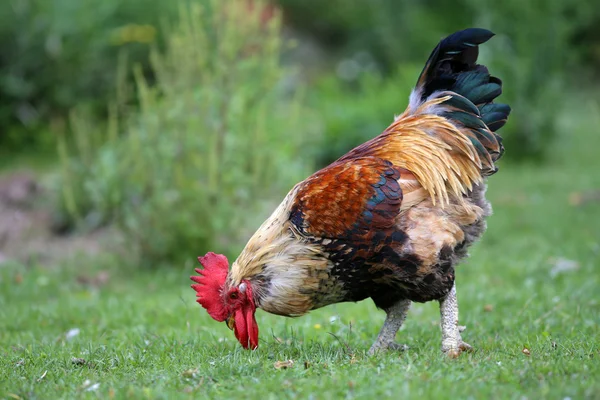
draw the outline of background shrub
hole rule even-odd
[[[406,0],[360,0],[354,1],[334,0],[324,7],[317,0],[280,0],[291,24],[328,46],[329,51],[346,60],[355,58],[359,55],[374,60],[376,69],[392,79],[381,88],[397,83],[393,75],[399,66],[409,63],[423,64],[437,40],[457,30],[472,26],[486,27],[497,33],[498,37],[482,48],[484,62],[489,65],[494,74],[509,80],[502,100],[511,104],[514,110],[511,121],[503,131],[507,147],[506,157],[516,159],[541,159],[555,136],[557,111],[562,107],[564,90],[570,85],[581,86],[586,80],[579,79],[585,71],[580,61],[596,63],[600,60],[597,42],[599,36],[600,16],[599,9],[592,0],[532,0],[524,2],[520,0],[495,1],[461,0],[450,2],[439,0],[428,0],[417,2]],[[367,105],[372,110],[385,108],[388,96],[372,96],[371,101],[380,103]],[[399,101],[396,112],[401,112],[404,103]]]
[[[140,109],[126,120],[124,135],[117,135],[113,124],[109,124],[108,134],[100,135],[105,142],[96,153],[88,154],[88,137],[99,136],[76,115],[72,122],[76,139],[76,153],[73,160],[63,156],[63,207],[74,217],[91,226],[114,220],[124,233],[136,259],[156,263],[166,259],[190,258],[212,248],[227,250],[238,248],[274,206],[268,199],[278,202],[291,186],[306,175],[310,164],[299,152],[309,133],[297,116],[308,117],[302,108],[301,95],[294,89],[294,74],[279,63],[283,45],[280,36],[280,17],[275,14],[266,22],[259,6],[249,10],[244,1],[226,3],[214,0],[205,6],[197,4],[182,9],[180,20],[169,36],[166,53],[152,52],[152,65],[157,84],[150,88],[139,67],[135,73]]]
[[[340,82],[338,77],[329,75],[316,82],[314,88],[311,92],[310,103],[315,110],[319,110],[320,144],[316,149],[315,160],[319,166],[323,167],[334,161],[353,148],[382,132],[393,120],[394,116],[403,112],[408,102],[408,96],[414,85],[422,66],[405,65],[389,77],[384,77],[379,73],[367,70],[360,73],[355,82]]]
[[[114,88],[119,53],[126,52],[131,60],[142,64],[142,69],[148,71],[149,45],[159,43],[161,21],[166,22],[177,13],[177,2],[154,0],[130,0],[126,1],[108,0],[8,0],[0,2],[0,106],[0,144],[14,148],[43,143],[54,143],[48,124],[51,119],[64,119],[71,108],[85,103],[97,118],[102,116]]]
[[[117,225],[134,259],[159,260],[193,256],[183,252],[215,247],[229,251],[240,247],[251,232],[293,184],[313,170],[311,166],[324,166],[360,143],[380,133],[406,106],[408,95],[425,60],[438,39],[466,26],[489,27],[499,35],[481,49],[481,61],[506,82],[503,99],[513,107],[511,122],[503,130],[508,158],[542,161],[556,134],[558,115],[593,78],[597,64],[595,39],[600,16],[593,0],[480,2],[473,0],[441,1],[369,0],[318,2],[311,0],[281,0],[264,3],[254,0],[186,0],[184,9],[176,9],[183,3],[155,0],[107,1],[89,0],[11,0],[0,5],[0,42],[4,50],[0,57],[0,158],[4,163],[7,148],[27,151],[60,135],[61,174],[55,228],[60,232]],[[297,39],[298,47],[284,46],[281,37]],[[276,5],[283,6],[285,30]],[[299,63],[299,74],[284,66]]]
[[[313,0],[273,0],[284,8],[287,25],[314,38],[327,59],[334,62],[357,58],[368,61],[371,69],[393,79],[398,67],[407,64],[421,64],[435,41],[453,31],[474,25],[489,27],[500,35],[486,49],[486,59],[497,73],[513,80],[507,86],[506,99],[516,106],[512,124],[503,132],[513,149],[506,156],[516,158],[541,158],[552,139],[556,123],[554,117],[564,88],[573,84],[582,86],[581,74],[594,75],[600,65],[599,34],[600,10],[592,0],[509,1],[503,2],[464,0],[453,1],[429,0],[417,2],[405,0],[335,0],[325,3]],[[5,149],[29,149],[33,145],[53,142],[55,130],[49,126],[63,126],[70,109],[86,105],[89,115],[101,121],[106,118],[106,105],[113,93],[119,54],[124,53],[134,63],[138,63],[151,85],[154,79],[148,58],[150,47],[164,44],[165,29],[177,14],[177,2],[157,0],[103,1],[93,0],[8,0],[0,3],[0,117],[0,145]],[[302,59],[304,66],[318,61]],[[248,8],[253,0],[242,0]],[[132,74],[127,74],[130,84],[133,80]],[[207,0],[191,0],[197,4]]]

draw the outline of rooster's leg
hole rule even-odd
[[[441,325],[442,333],[442,351],[452,357],[455,357],[463,351],[469,351],[473,348],[462,340],[458,324],[458,304],[456,294],[456,288],[454,284],[451,290],[440,302]]]
[[[410,300],[401,300],[385,310],[387,315],[383,326],[375,342],[371,347],[369,351],[369,355],[372,355],[381,350],[400,350],[405,348],[405,346],[395,343],[395,337],[397,332],[403,323],[406,317],[411,304]]]

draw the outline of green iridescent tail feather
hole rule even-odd
[[[422,102],[433,97],[453,96],[443,104],[448,106],[444,116],[468,128],[471,132],[470,139],[482,159],[484,165],[483,172],[487,175],[494,173],[497,169],[493,163],[503,155],[502,137],[494,133],[505,124],[511,110],[508,105],[493,102],[502,92],[502,80],[490,75],[486,67],[477,63],[479,45],[489,40],[494,34],[487,29],[471,28],[453,34],[442,40],[432,52],[418,80],[414,95],[419,96],[418,101]]]

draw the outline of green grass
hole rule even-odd
[[[102,257],[91,265],[88,257],[64,267],[0,265],[0,396],[7,398],[256,398],[260,399],[299,398],[463,398],[600,399],[600,271],[600,202],[593,202],[575,207],[568,203],[570,193],[600,189],[599,135],[600,115],[597,107],[573,107],[562,120],[563,135],[556,144],[553,158],[544,166],[504,166],[490,181],[489,197],[494,201],[495,212],[484,240],[472,250],[472,257],[459,268],[457,281],[462,324],[468,326],[462,337],[477,349],[452,361],[439,353],[440,336],[437,304],[415,305],[397,339],[411,346],[407,352],[369,357],[365,354],[384,319],[369,301],[327,307],[296,320],[257,312],[262,344],[256,352],[243,351],[225,325],[214,322],[196,303],[188,279],[193,267],[134,271],[107,266],[111,257]],[[76,282],[76,276],[108,268],[112,275],[108,284],[96,288]],[[575,261],[578,267],[553,276],[551,272],[557,257]],[[295,363],[290,369],[276,370],[274,362],[292,359]],[[78,327],[80,334],[67,341],[64,333]],[[82,364],[72,363],[72,358],[83,358]]]

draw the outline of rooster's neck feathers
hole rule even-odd
[[[443,96],[428,101],[413,109],[409,109],[395,120],[382,134],[356,148],[339,160],[348,160],[359,157],[371,156],[390,161],[397,167],[410,171],[418,182],[406,182],[407,190],[403,190],[405,195],[422,188],[435,204],[439,202],[442,207],[448,204],[454,199],[461,202],[464,195],[483,180],[482,167],[488,167],[490,163],[479,154],[470,138],[470,129],[459,126],[441,115],[452,110],[445,104],[452,96]]]
[[[258,306],[264,310],[276,314],[295,316],[304,314],[313,307],[313,300],[309,294],[317,288],[321,277],[319,271],[323,271],[324,278],[329,262],[321,247],[315,244],[308,243],[297,236],[289,220],[291,206],[297,190],[297,186],[288,195],[280,205],[251,238],[237,260],[233,263],[228,279],[232,285],[239,284],[242,280],[247,279],[251,282],[254,290],[254,298]],[[306,270],[314,271],[311,276],[307,275]],[[306,268],[297,268],[299,264]]]

